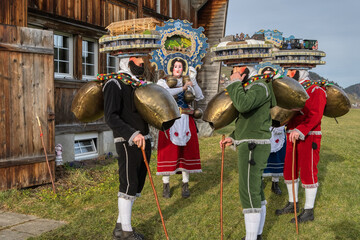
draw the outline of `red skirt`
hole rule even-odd
[[[182,171],[191,173],[202,172],[200,158],[199,145],[196,127],[193,118],[189,116],[189,128],[191,133],[191,137],[185,146],[178,146],[173,144],[170,139],[166,137],[164,131],[159,131],[158,145],[157,166],[157,175],[170,175],[183,172]],[[167,130],[166,133],[169,138],[169,130]]]

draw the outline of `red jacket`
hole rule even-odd
[[[296,128],[303,136],[299,136],[302,141],[307,134],[311,131],[321,131],[321,121],[326,103],[326,94],[325,89],[316,85],[313,85],[306,90],[310,98],[306,102],[304,107],[299,114],[295,116],[289,121],[287,130],[292,130]]]

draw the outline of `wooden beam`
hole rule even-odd
[[[10,159],[0,159],[0,168],[23,165],[37,163],[45,162],[46,160],[44,155],[42,156],[26,157],[22,157]],[[54,161],[55,159],[55,154],[47,154],[49,162],[50,161]]]
[[[4,43],[0,43],[0,51],[4,51],[21,52],[29,53],[44,54],[52,55],[54,54],[54,50],[52,49],[40,47],[36,47],[26,46],[15,44]]]
[[[137,16],[138,18],[142,18],[143,16],[143,0],[137,0],[138,4],[137,2]]]

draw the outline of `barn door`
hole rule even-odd
[[[54,171],[54,86],[53,59],[53,33],[49,31],[0,24],[0,190],[18,187],[26,187],[41,184],[50,181],[49,174],[45,160],[44,150],[41,141],[38,123],[36,117],[38,116],[42,125],[44,144],[50,160],[52,171]]]

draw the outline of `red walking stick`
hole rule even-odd
[[[293,145],[292,163],[292,190],[294,202],[294,212],[295,216],[296,230],[297,234],[299,234],[298,227],[297,211],[296,204],[295,188],[294,183],[294,175],[295,169],[294,171],[295,165],[295,154],[296,140],[294,140]]]
[[[43,134],[40,121],[38,116],[36,116],[38,122],[40,133],[41,140],[45,155],[45,157],[46,161],[50,176],[52,184],[52,186],[54,194],[56,194],[54,182],[51,170],[48,159],[46,150],[43,138]]]
[[[223,143],[221,147],[222,147],[221,165],[221,176],[220,193],[220,218],[221,236],[221,240],[223,240],[223,181],[224,163],[224,158],[225,148],[225,144]],[[222,135],[222,141],[226,140],[225,139],[225,135]]]
[[[167,240],[169,240],[168,234],[166,228],[162,213],[160,207],[159,201],[157,195],[157,193],[155,189],[151,174],[150,170],[146,156],[145,151],[145,146],[144,146],[141,148],[144,160],[148,173],[148,174],[150,181],[155,197],[159,213],[161,218],[162,224],[166,237]]]

